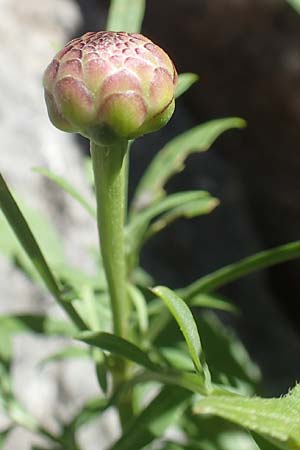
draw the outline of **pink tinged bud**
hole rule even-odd
[[[174,86],[173,81],[169,72],[162,68],[155,69],[155,74],[153,80],[151,84],[150,93],[150,100],[149,102],[150,106],[152,112],[153,110],[154,115],[158,112],[163,111],[170,103],[174,97]]]
[[[59,111],[55,103],[53,96],[47,91],[45,91],[45,99],[49,117],[52,123],[58,128],[64,131],[69,132],[73,132],[77,131],[62,115]]]
[[[145,37],[139,34],[130,34],[122,32],[90,32],[68,43],[65,48],[58,53],[53,61],[46,70],[44,77],[45,96],[50,118],[54,125],[65,131],[76,131],[92,139],[105,140],[106,134],[110,138],[114,135],[129,139],[158,129],[165,125],[170,118],[174,110],[174,93],[177,81],[177,74],[172,62],[165,52]]]
[[[80,60],[78,59],[71,59],[62,63],[59,68],[57,75],[58,80],[63,78],[66,77],[70,76],[80,80],[82,77],[82,65]]]
[[[55,82],[59,67],[59,62],[55,59],[54,59],[47,68],[44,75],[43,82],[45,90],[51,91]]]
[[[107,78],[106,79],[102,86],[100,94],[100,98],[105,99],[107,96],[118,93],[127,93],[136,92],[140,93],[140,83],[138,78],[131,72],[125,69],[117,72]]]
[[[63,117],[68,118],[69,122],[79,127],[92,123],[95,117],[94,110],[94,101],[91,94],[83,82],[69,76],[62,79],[57,82],[54,88],[54,99]]]
[[[139,135],[139,129],[145,121],[147,111],[145,105],[141,96],[137,94],[129,92],[125,94],[120,93],[109,96],[102,106],[99,112],[99,116],[103,118],[104,122],[112,129],[115,134],[122,137],[133,138]]]
[[[104,80],[110,72],[112,68],[111,64],[103,59],[99,59],[98,53],[95,58],[92,52],[89,60],[88,58],[84,64],[84,80],[85,84],[92,93],[96,95],[99,91],[102,85]]]

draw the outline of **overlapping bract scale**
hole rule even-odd
[[[177,75],[174,65],[166,53],[147,38],[139,34],[131,34],[123,32],[89,32],[67,44],[55,57],[46,70],[44,76],[45,97],[50,118],[55,126],[65,131],[78,132],[93,140],[102,139],[106,134],[114,135],[129,139],[154,131],[165,125],[173,113],[174,109],[174,93],[177,81]]]

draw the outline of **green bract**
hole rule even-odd
[[[122,32],[89,32],[67,44],[55,57],[46,70],[44,78],[45,97],[50,118],[54,125],[59,129],[70,132],[77,132],[98,143],[102,143],[116,136],[127,139],[131,139],[159,129],[167,123],[174,111],[174,93],[177,82],[177,74],[174,65],[166,53],[147,38],[139,34],[133,34]]]

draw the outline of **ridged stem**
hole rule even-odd
[[[126,269],[124,243],[125,194],[126,190],[126,170],[125,157],[128,145],[128,141],[117,141],[117,143],[108,146],[101,146],[91,142],[91,153],[93,164],[96,197],[97,201],[97,215],[99,238],[103,263],[107,279],[113,316],[113,325],[115,334],[122,337],[126,337],[127,333],[128,304],[126,290]]]
[[[99,237],[102,257],[108,285],[113,319],[113,330],[116,335],[124,338],[128,338],[129,303],[127,293],[126,266],[124,236],[124,229],[127,187],[127,159],[128,141],[122,140],[109,145],[101,146],[91,142],[91,153],[93,165],[97,206],[97,217]],[[128,366],[123,359],[115,358],[112,373],[115,390],[127,380]],[[130,416],[131,406],[131,396],[125,396],[119,405],[120,420],[123,426]]]

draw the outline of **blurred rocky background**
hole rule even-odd
[[[207,154],[194,156],[189,159],[186,171],[174,178],[168,187],[171,192],[180,189],[206,189],[221,199],[221,205],[211,216],[190,222],[180,221],[150,243],[143,254],[143,265],[152,272],[158,281],[176,287],[190,282],[201,275],[262,249],[299,238],[300,158],[298,148],[300,144],[300,16],[283,0],[148,0],[143,32],[168,51],[175,61],[180,72],[197,72],[201,80],[178,104],[176,115],[167,128],[136,143],[132,151],[131,193],[142,172],[155,153],[169,138],[194,125],[217,117],[240,116],[248,120],[246,131],[233,131],[223,136]],[[1,139],[0,168],[12,188],[20,198],[50,217],[64,236],[66,254],[79,264],[87,265],[85,248],[96,239],[95,227],[77,207],[42,177],[32,172],[31,167],[43,166],[66,176],[89,196],[83,173],[83,156],[88,144],[53,128],[47,119],[41,86],[42,72],[57,49],[74,36],[104,27],[108,2],[103,0],[30,0],[0,0],[1,71],[0,133]],[[251,355],[261,365],[265,378],[264,392],[269,395],[284,393],[300,376],[300,306],[299,263],[280,265],[269,271],[240,280],[222,291],[241,309],[238,317],[224,316],[223,320],[233,325],[241,336]],[[15,341],[15,389],[20,399],[41,422],[55,429],[54,416],[65,417],[86,399],[97,393],[97,385],[90,366],[86,363],[57,364],[40,372],[36,366],[38,360],[61,345],[59,340],[23,337]],[[0,312],[54,311],[52,302],[0,257]],[[87,450],[100,450],[109,438],[113,421],[94,425],[81,439]],[[33,439],[27,432],[19,431],[12,434],[4,450],[29,450]],[[5,417],[0,424],[5,425]]]

